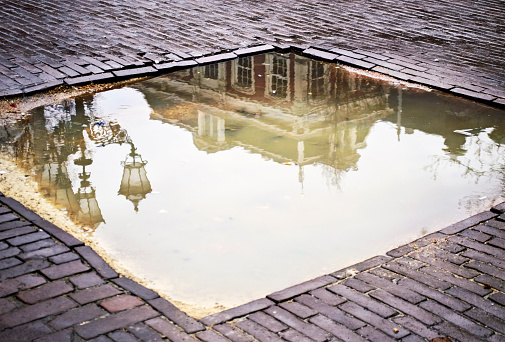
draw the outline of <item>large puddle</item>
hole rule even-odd
[[[35,175],[40,191],[85,228],[96,242],[131,273],[146,280],[168,297],[198,307],[235,306],[381,253],[481,211],[504,199],[505,112],[433,92],[397,87],[389,83],[347,71],[342,67],[293,55],[269,54],[241,58],[220,64],[203,66],[154,78],[133,85],[37,108],[27,122],[0,128],[2,147]]]

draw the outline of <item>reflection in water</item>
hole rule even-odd
[[[271,54],[239,58],[225,63],[202,66],[143,81],[131,87],[79,98],[36,109],[26,123],[0,129],[2,145],[28,170],[36,172],[41,191],[57,205],[72,214],[74,219],[93,228],[93,238],[124,266],[175,299],[201,307],[212,307],[215,303],[234,306],[372,256],[485,209],[504,198],[504,112],[439,94],[399,88],[384,82],[348,72],[338,66],[288,54]]]

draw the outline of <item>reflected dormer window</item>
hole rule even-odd
[[[269,54],[268,57],[266,67],[267,75],[267,83],[266,96],[271,98],[278,99],[289,100],[289,66],[290,62],[289,57],[276,54]]]
[[[327,65],[323,62],[311,60],[309,67],[309,78],[308,87],[309,85],[308,93],[310,99],[315,100],[320,97],[328,95],[328,84]]]
[[[217,80],[219,75],[219,65],[217,64],[210,64],[204,66],[204,77],[207,78]]]
[[[254,62],[254,56],[248,56],[246,57],[242,57],[232,61],[233,84],[233,88],[239,91],[244,92],[248,94],[254,94],[255,91],[254,86],[254,72],[253,68]]]

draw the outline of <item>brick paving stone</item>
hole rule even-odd
[[[419,252],[415,252],[410,254],[408,256],[426,263],[443,269],[448,271],[461,277],[468,278],[468,279],[476,277],[479,273],[471,269],[466,268],[461,266],[453,265],[455,264],[440,259],[435,257],[435,254],[430,251],[434,250],[429,248],[423,250]]]
[[[247,48],[243,48],[236,50],[233,51],[233,53],[240,57],[246,56],[248,55],[260,53],[264,53],[272,51],[275,49],[272,45],[266,44],[265,45],[261,45]]]
[[[496,99],[496,96],[491,95],[473,91],[462,88],[453,88],[455,89],[451,89],[451,92],[458,95],[462,95],[481,100],[490,101]]]
[[[338,284],[327,288],[331,291],[338,294],[344,298],[354,302],[367,309],[376,313],[381,316],[385,318],[395,315],[396,311],[384,305],[370,297],[348,287]]]
[[[108,334],[108,337],[117,342],[135,342],[139,341],[137,338],[130,334],[124,331],[119,331],[115,332]]]
[[[5,223],[11,221],[18,220],[19,218],[18,216],[13,213],[6,213],[1,215],[0,216],[0,223]]]
[[[122,293],[114,287],[108,284],[90,288],[68,295],[75,301],[82,305],[117,295]]]
[[[201,323],[190,317],[172,304],[165,299],[161,298],[157,298],[152,300],[148,301],[148,303],[161,312],[169,319],[175,323],[189,333],[193,333],[204,330],[205,328]]]
[[[361,292],[365,293],[375,289],[377,288],[366,283],[354,278],[349,278],[344,281],[341,284],[345,285]]]
[[[213,325],[213,329],[217,331],[224,336],[234,342],[250,342],[255,341],[254,337],[244,332],[243,331],[231,326],[229,323],[224,323],[226,324],[222,324],[214,326]]]
[[[0,224],[0,231],[3,231],[15,228],[17,228],[27,226],[32,224],[30,222],[22,221],[11,221],[4,223]]]
[[[397,317],[393,319],[394,322],[408,329],[414,333],[423,337],[429,340],[432,340],[440,336],[440,334],[423,324],[411,317],[405,316],[400,316],[402,317]]]
[[[79,246],[84,244],[79,240],[70,234],[62,230],[62,229],[45,220],[39,219],[32,222],[57,239],[70,248]]]
[[[269,330],[275,333],[289,329],[288,328],[288,326],[280,322],[272,317],[268,315],[263,312],[257,312],[253,314],[248,316],[248,319],[253,321],[259,324]]]
[[[97,273],[101,275],[104,279],[115,278],[119,275],[113,270],[111,266],[106,263],[99,255],[88,246],[84,246],[80,247],[76,247],[75,250],[84,260],[97,271]]]
[[[451,225],[445,228],[440,231],[441,233],[450,235],[451,234],[455,234],[473,226],[491,219],[497,215],[490,211],[486,211],[481,213],[480,213]]]
[[[54,341],[61,342],[73,342],[73,332],[70,328],[65,330],[59,331],[58,332],[47,335],[41,338],[36,339],[35,342],[56,342]]]
[[[88,342],[113,342],[113,340],[112,340],[106,336],[102,335],[100,336],[99,336],[95,338],[89,340]]]
[[[375,342],[393,342],[396,340],[395,339],[388,336],[382,332],[370,326],[365,326],[357,331],[357,333],[361,336],[365,337],[367,340]],[[404,341],[404,338],[402,338],[402,341]]]
[[[10,257],[12,258],[6,258],[0,261],[0,270],[12,267],[18,265],[22,263],[22,261],[14,257]]]
[[[21,290],[29,289],[46,283],[46,280],[40,276],[36,275],[28,274],[30,275],[25,275],[12,279],[7,280],[0,283],[1,284],[0,289],[0,297],[4,297],[15,293]]]
[[[56,297],[69,292],[73,291],[73,286],[69,285],[64,281],[56,281],[44,285],[35,289],[27,291],[17,294],[17,298],[28,304],[33,304],[40,301]]]
[[[484,274],[474,278],[475,282],[480,283],[484,285],[489,285],[494,288],[502,292],[505,292],[505,281],[502,280],[486,274]]]
[[[5,280],[10,278],[14,278],[26,274],[39,270],[42,270],[50,266],[50,263],[45,260],[32,260],[25,263],[6,269],[0,271],[0,280]]]
[[[43,248],[53,246],[57,244],[53,239],[46,239],[29,244],[20,246],[19,248],[20,248],[25,252],[29,252],[37,250]]]
[[[83,338],[88,339],[123,328],[129,325],[136,323],[158,316],[159,314],[147,305],[134,308],[133,309],[117,313],[101,318],[92,321],[75,327],[75,331]]]
[[[159,296],[156,292],[149,289],[128,278],[124,277],[121,277],[116,279],[112,279],[113,282],[118,285],[137,296],[145,300],[153,299],[159,297]]]
[[[297,331],[293,329],[290,329],[279,333],[279,336],[285,340],[293,342],[313,342],[313,340],[303,335]]]
[[[32,341],[43,336],[50,334],[53,331],[42,322],[39,321],[18,326],[12,329],[10,329],[0,332],[0,341],[8,341],[25,342]]]
[[[491,292],[491,290],[487,289],[480,285],[472,281],[465,279],[457,277],[446,271],[439,268],[433,267],[423,267],[420,271],[428,274],[448,282],[449,283],[459,286],[477,294],[481,295],[485,295]]]
[[[119,296],[110,298],[105,300],[100,303],[100,306],[104,308],[108,311],[112,313],[129,309],[145,304],[142,300],[136,297],[129,295],[121,295]]]
[[[278,342],[282,342],[283,340],[275,334],[271,332],[257,324],[249,320],[240,321],[236,323],[235,322],[235,326],[246,332],[251,335],[255,338],[260,341]]]
[[[337,323],[330,319],[322,315],[317,315],[309,320],[309,322],[316,325],[322,329],[332,334],[338,338],[344,341],[358,341],[356,342],[366,341],[366,340],[345,326]]]
[[[215,332],[211,330],[205,330],[207,331],[200,332],[196,334],[196,337],[201,340],[205,342],[227,342],[231,341],[227,339]]]
[[[427,285],[431,287],[437,288],[443,290],[448,289],[451,285],[444,281],[438,279],[434,277],[418,271],[416,271],[420,268],[416,266],[414,269],[407,267],[405,263],[401,264],[399,263],[400,260],[382,265],[385,268],[389,270]]]
[[[321,300],[330,305],[335,306],[336,306],[346,301],[346,299],[336,295],[328,291],[328,290],[324,288],[320,288],[310,292],[311,295]]]
[[[491,236],[487,234],[471,229],[467,229],[458,234],[461,236],[464,236],[471,239],[476,240],[480,242],[484,242],[492,238],[491,237]]]
[[[3,242],[0,242],[0,251],[2,251],[10,247],[7,243]]]
[[[505,237],[505,231],[504,229],[500,229],[492,226],[491,222],[487,222],[486,224],[479,225],[473,228],[474,229],[487,234],[490,235],[502,238],[503,240]]]
[[[356,275],[356,277],[361,280],[373,285],[379,287],[392,293],[414,304],[424,300],[424,297],[418,294],[400,286],[380,277],[373,275],[369,273],[364,273]]]
[[[37,231],[32,227],[30,226],[24,226],[26,227],[22,227],[9,230],[0,233],[0,240],[5,240],[14,237],[18,236],[32,233]]]
[[[428,325],[433,325],[440,322],[440,318],[420,308],[416,305],[411,304],[399,298],[394,296],[387,292],[382,290],[377,290],[370,293],[370,296],[383,302],[391,306],[392,307],[399,308],[402,312],[407,314]]]
[[[5,205],[6,205],[18,214],[25,218],[27,221],[31,221],[32,222],[35,220],[41,219],[40,216],[39,216],[32,211],[28,209],[20,203],[12,198],[8,197],[1,197],[0,195],[0,202]]]
[[[447,336],[458,341],[467,342],[481,342],[486,341],[478,337],[474,334],[468,332],[453,324],[447,322],[438,325],[433,328],[437,330],[443,335]]]
[[[429,248],[429,252],[428,254],[438,259],[442,259],[450,262],[459,266],[460,265],[468,261],[468,258],[466,258],[443,249],[432,247],[434,248]]]
[[[151,66],[147,66],[148,67],[133,68],[131,69],[119,70],[111,72],[116,76],[119,77],[135,77],[153,74],[157,72],[157,69]]]
[[[329,318],[334,321],[354,330],[365,325],[363,322],[356,318],[339,309],[338,307],[334,307],[308,295],[303,295],[296,298],[298,302],[307,306],[317,311],[321,314]]]
[[[488,298],[496,303],[500,304],[503,306],[505,306],[505,294],[501,293],[497,292],[499,293],[494,293],[488,297]]]
[[[483,263],[479,261],[473,261],[473,260],[464,265],[466,266],[465,267],[473,269],[478,271],[481,273],[485,273],[501,279],[505,281],[505,270],[500,268],[495,267],[486,263]]]
[[[179,328],[174,325],[168,321],[160,317],[150,319],[145,322],[146,324],[167,337],[170,341],[197,341],[197,340],[184,332]]]
[[[322,276],[285,289],[271,294],[266,297],[278,302],[290,299],[298,295],[302,294],[320,287],[322,287],[332,283],[336,281],[336,279],[330,276]]]
[[[352,275],[356,274],[358,272],[362,272],[376,267],[387,261],[391,260],[391,258],[387,256],[376,256],[361,262],[332,273],[331,275],[338,279],[343,279]]]
[[[95,273],[93,272],[83,274],[79,275],[69,278],[69,281],[73,284],[79,289],[82,289],[101,284],[103,284],[105,281]]]
[[[505,239],[499,238],[500,237],[496,237],[492,239],[488,241],[487,240],[487,244],[504,249],[505,249]]]
[[[309,324],[301,320],[294,315],[287,311],[279,307],[271,306],[263,311],[272,316],[283,323],[298,331],[316,341],[326,341],[328,334],[321,329],[315,326]]]
[[[275,304],[267,298],[262,298],[240,306],[230,309],[214,314],[208,316],[201,319],[200,318],[200,322],[207,326],[212,326],[216,324],[220,324],[230,320],[250,314],[264,309]]]
[[[371,69],[376,66],[375,64],[364,61],[350,57],[346,56],[340,56],[335,59],[335,61],[339,62],[353,66],[365,69]]]
[[[63,329],[103,316],[108,313],[94,304],[90,304],[85,306],[76,308],[68,311],[56,317],[49,322],[50,326],[57,330]]]
[[[2,215],[7,213],[11,213],[12,212],[9,208],[5,207],[1,207],[0,205],[0,214],[2,214]]]
[[[424,309],[431,312],[449,322],[450,322],[459,327],[466,330],[472,334],[482,337],[486,337],[491,335],[492,331],[482,326],[477,324],[461,315],[437,303],[430,300],[428,300],[418,305]]]
[[[68,310],[77,306],[77,304],[66,297],[58,297],[53,299],[52,299],[24,307],[2,315],[0,315],[0,329],[3,329],[16,326],[43,318],[48,316],[57,314]]]
[[[3,314],[8,312],[16,308],[16,305],[14,304],[10,301],[6,299],[2,298],[0,298],[0,314]]]
[[[321,59],[328,61],[332,61],[336,59],[339,55],[329,52],[320,50],[318,49],[310,48],[303,51],[302,50],[302,55],[304,55],[308,56],[312,58]]]
[[[80,260],[77,260],[66,263],[49,267],[42,270],[41,271],[44,275],[52,280],[58,279],[72,275],[84,272],[90,269],[89,267],[83,264]]]
[[[69,249],[68,247],[61,245],[57,244],[46,248],[43,248],[20,254],[18,257],[24,260],[45,258],[67,252]]]
[[[51,89],[64,84],[62,83],[65,83],[61,80],[55,80],[53,81],[45,82],[34,86],[26,87],[23,89],[23,93],[27,95],[42,91]]]
[[[370,311],[365,309],[357,304],[351,302],[347,302],[339,306],[341,309],[361,320],[368,323],[373,326],[376,327],[390,336],[400,338],[405,336],[409,334],[407,330],[395,324],[390,321],[383,318]]]
[[[84,76],[72,78],[65,78],[64,81],[67,85],[73,86],[86,84],[91,83],[97,83],[111,81],[113,80],[115,76],[110,72],[102,72],[104,73],[93,74],[95,75]]]
[[[297,302],[287,302],[283,303],[280,303],[279,306],[284,309],[296,315],[297,316],[302,319],[306,319],[317,314],[317,311],[311,309]]]
[[[432,299],[454,310],[459,311],[464,311],[470,308],[470,305],[467,303],[446,295],[446,293],[434,289],[408,278],[400,280],[399,284],[408,288],[413,291]]]
[[[79,259],[79,257],[77,254],[70,252],[66,253],[60,254],[53,256],[49,257],[49,259],[52,263],[56,264],[60,264],[72,261]]]
[[[151,328],[143,323],[138,323],[127,327],[127,330],[142,341],[159,342],[163,341],[162,336]]]
[[[465,313],[465,316],[469,317],[482,324],[487,327],[491,328],[494,330],[503,334],[505,334],[505,322],[503,319],[499,319],[494,316],[489,314],[485,311],[478,308],[473,308]]]

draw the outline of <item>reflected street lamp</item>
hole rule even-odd
[[[85,171],[85,167],[91,164],[93,160],[85,158],[84,153],[81,158],[74,160],[74,163],[83,167],[83,171],[77,175],[81,178],[80,186],[76,195],[77,200],[79,204],[79,210],[76,217],[79,222],[90,226],[94,231],[104,220],[95,195],[95,190],[91,185],[89,181],[90,173]]]
[[[124,167],[123,176],[118,194],[123,195],[134,204],[134,209],[137,213],[139,202],[146,197],[146,195],[152,191],[150,183],[147,177],[146,171],[144,167],[148,161],[144,161],[140,155],[136,153],[136,149],[132,142],[131,145],[131,151],[122,163]]]

